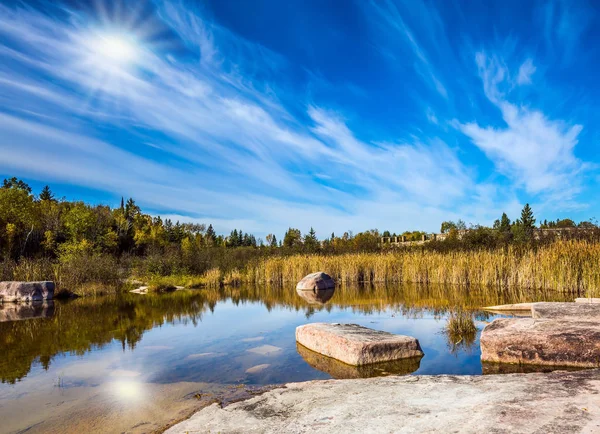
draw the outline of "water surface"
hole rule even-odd
[[[259,386],[306,380],[397,374],[481,374],[479,331],[496,316],[480,310],[482,306],[536,300],[570,300],[574,297],[550,292],[531,293],[516,291],[507,293],[469,288],[403,286],[340,287],[326,304],[312,304],[299,297],[293,288],[251,287],[178,291],[170,294],[152,295],[128,294],[50,303],[40,308],[12,311],[5,305],[0,311],[0,415],[1,432],[152,432],[187,415],[218,396],[235,396],[244,386]],[[297,325],[320,321],[357,323],[366,327],[418,337],[425,355],[422,359],[364,369],[353,368],[322,357],[296,345],[294,335]],[[476,335],[464,338],[449,336],[445,329],[449,312],[458,308],[472,312],[478,331]]]

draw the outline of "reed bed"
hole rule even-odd
[[[285,257],[271,257],[249,265],[240,278],[249,283],[272,283],[279,284],[298,281],[307,274],[319,270],[329,274],[342,284],[359,282],[376,283],[405,283],[467,285],[480,285],[505,289],[512,287],[536,289],[552,289],[565,292],[585,292],[591,296],[600,288],[600,244],[576,240],[557,242],[536,248],[524,249],[513,246],[495,250],[437,252],[423,249],[383,253],[361,253],[332,256],[314,255],[297,255]]]

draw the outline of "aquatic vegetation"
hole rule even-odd
[[[444,330],[448,340],[448,344],[452,352],[459,350],[460,348],[469,349],[473,347],[476,341],[477,330],[473,318],[473,314],[462,309],[457,309],[459,310],[452,311],[448,317],[447,324]]]

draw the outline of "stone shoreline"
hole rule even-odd
[[[575,372],[557,371],[551,373],[474,376],[397,376],[350,380],[332,380],[291,383],[248,400],[236,403],[223,408],[218,404],[213,404],[166,431],[170,434],[191,432],[252,433],[326,433],[400,432],[479,433],[483,432],[538,433],[558,432],[583,433],[600,432],[600,370],[595,369]]]

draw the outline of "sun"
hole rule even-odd
[[[100,36],[96,42],[95,50],[98,55],[112,62],[121,63],[130,63],[135,60],[136,54],[136,48],[132,42],[123,37],[112,35],[107,36]]]
[[[100,35],[90,42],[90,48],[100,63],[107,63],[113,66],[130,64],[135,62],[138,53],[138,49],[132,39],[121,35]]]

